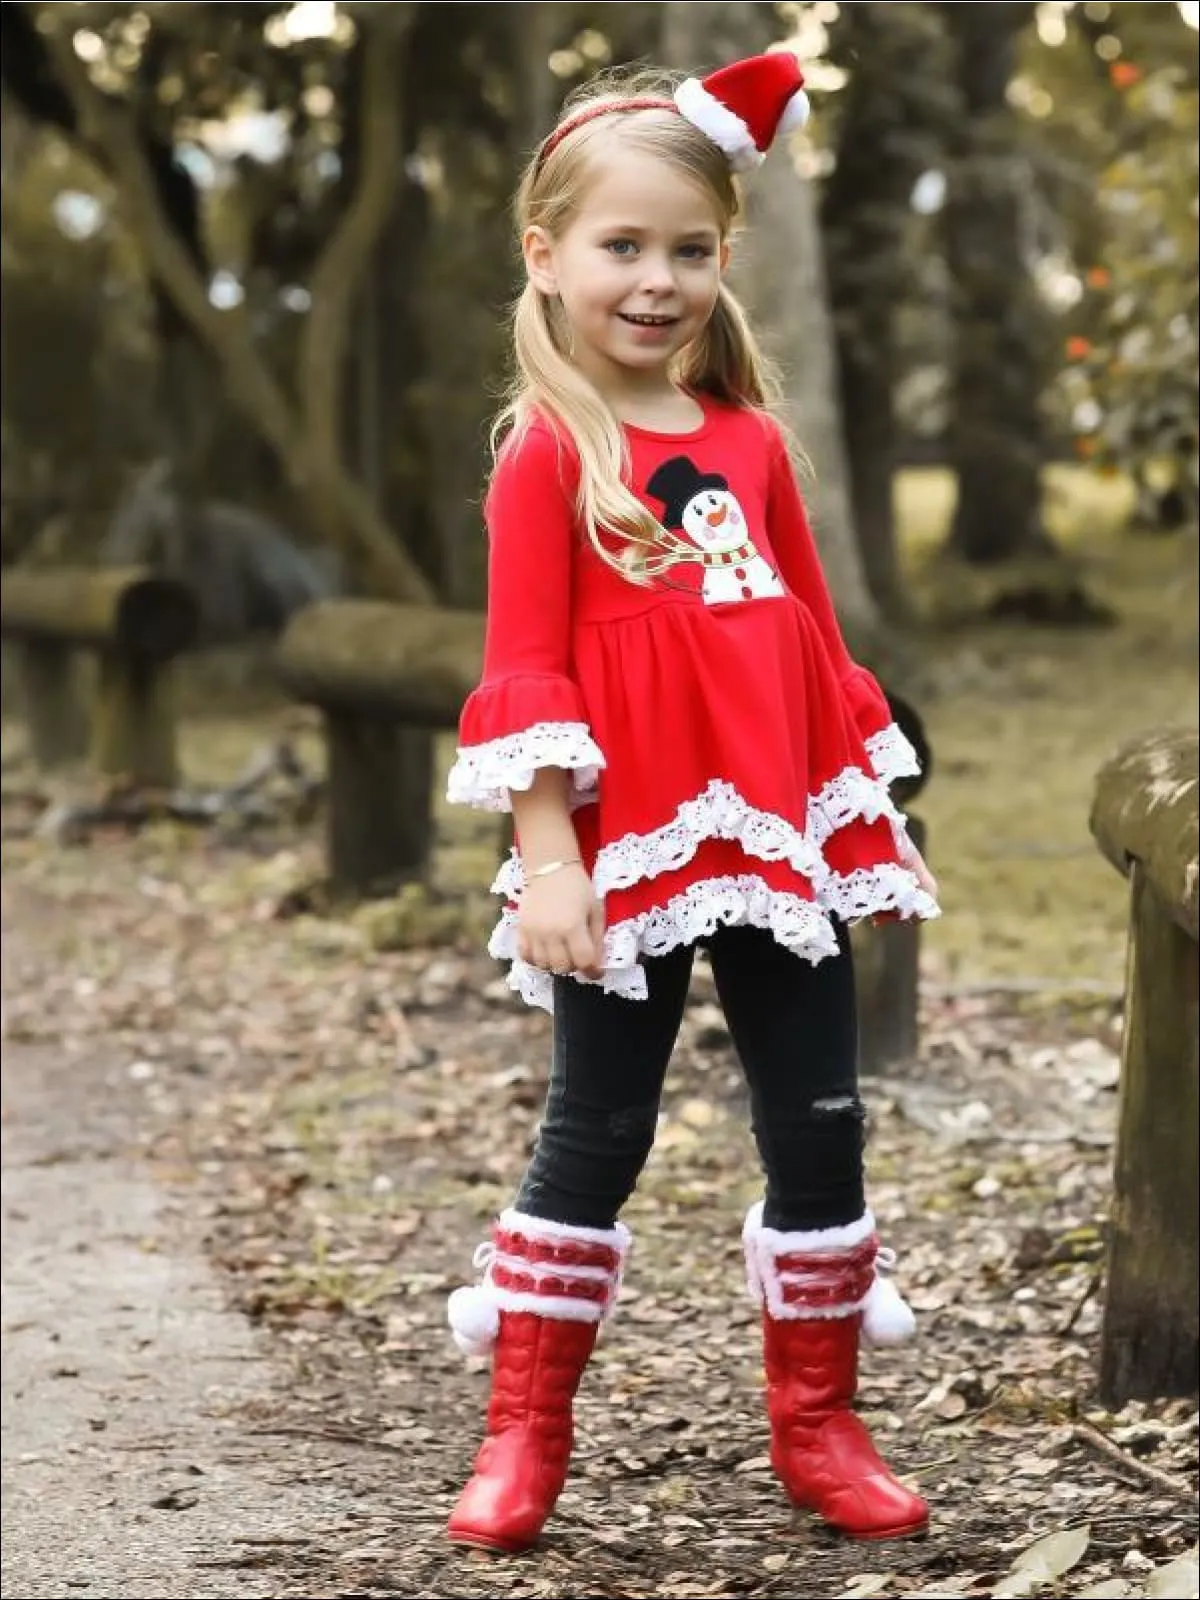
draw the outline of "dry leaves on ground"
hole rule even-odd
[[[245,1442],[289,1472],[289,1440],[323,1441],[322,1471],[353,1487],[362,1514],[336,1527],[297,1528],[295,1542],[263,1550],[230,1533],[230,1562],[270,1568],[277,1596],[686,1596],[1154,1594],[1195,1580],[1196,1418],[1192,1405],[1166,1401],[1108,1414],[1093,1399],[1120,1035],[1110,1008],[1018,1010],[996,994],[928,1000],[921,1065],[901,1080],[869,1083],[871,1197],[923,1330],[915,1346],[868,1357],[860,1401],[885,1454],[934,1504],[934,1530],[925,1541],[866,1549],[844,1543],[785,1506],[766,1461],[755,1316],[741,1288],[740,1218],[759,1188],[742,1084],[708,979],[701,970],[668,1087],[655,1154],[626,1216],[637,1238],[624,1296],[583,1389],[575,1470],[541,1551],[502,1563],[450,1550],[441,1531],[480,1429],[487,1374],[458,1357],[444,1331],[445,1294],[469,1276],[471,1253],[492,1212],[507,1201],[526,1157],[545,1082],[546,1021],[511,1000],[487,959],[453,950],[377,953],[350,923],[272,916],[282,891],[308,865],[307,844],[255,859],[163,829],[64,852],[24,838],[6,846],[6,929],[19,940],[20,982],[5,999],[8,1040],[48,1040],[79,1057],[119,1049],[144,1107],[147,1147],[172,1190],[202,1215],[234,1300],[266,1333],[290,1376],[276,1397],[242,1417]]]

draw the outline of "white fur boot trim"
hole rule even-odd
[[[513,1254],[500,1254],[495,1243],[487,1240],[477,1247],[473,1264],[483,1272],[478,1284],[453,1290],[447,1302],[447,1317],[455,1345],[468,1357],[484,1357],[493,1350],[498,1335],[500,1311],[527,1312],[559,1320],[602,1322],[608,1318],[614,1306],[631,1240],[630,1230],[619,1221],[611,1230],[573,1226],[537,1219],[508,1208],[498,1218],[498,1229],[530,1241],[570,1241],[585,1245],[603,1245],[616,1252],[618,1260],[615,1270],[586,1266],[540,1266]],[[495,1283],[491,1274],[498,1263],[534,1275],[588,1281],[607,1279],[607,1293],[603,1301],[507,1289]]]
[[[779,1259],[790,1255],[829,1256],[832,1260],[855,1249],[876,1232],[874,1215],[868,1210],[857,1222],[838,1227],[784,1232],[762,1226],[763,1202],[758,1202],[749,1209],[742,1232],[749,1292],[776,1320],[832,1319],[861,1313],[863,1338],[874,1347],[900,1344],[915,1334],[915,1317],[887,1275],[895,1266],[895,1252],[881,1247],[876,1250],[872,1285],[862,1298],[818,1308],[786,1300],[783,1289],[791,1277],[779,1268]]]

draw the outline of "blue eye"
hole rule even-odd
[[[636,253],[637,245],[633,240],[626,238],[619,238],[607,241],[604,246],[605,250],[619,257],[627,257]]]
[[[694,244],[681,247],[679,254],[685,258],[693,261],[709,259],[713,253],[709,246],[702,244]]]

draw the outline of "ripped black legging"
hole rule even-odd
[[[749,927],[722,928],[707,942],[718,995],[750,1088],[753,1130],[766,1176],[765,1224],[785,1231],[844,1225],[863,1214],[863,1110],[857,1094],[854,974],[847,934],[839,928],[840,955],[812,965],[781,947],[769,933]],[[567,978],[556,979],[552,1069],[544,1117],[515,1205],[527,1215],[580,1226],[610,1228],[635,1186],[653,1144],[663,1083],[682,1019],[694,954],[691,946],[645,961],[649,994],[643,1002],[623,999]]]

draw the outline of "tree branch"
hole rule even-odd
[[[399,134],[395,126],[392,35],[385,31],[369,50],[364,112],[371,120],[362,183],[348,214],[318,266],[312,286],[315,333],[309,333],[298,371],[306,404],[299,412],[258,354],[243,310],[219,310],[210,302],[206,281],[167,217],[129,108],[98,90],[73,49],[73,24],[57,27],[49,42],[59,81],[70,100],[81,137],[96,149],[115,185],[129,224],[153,273],[195,333],[218,356],[231,401],[273,449],[294,492],[311,504],[326,540],[355,557],[376,591],[397,599],[428,603],[434,599],[431,585],[402,548],[362,488],[349,477],[340,460],[337,437],[337,401],[354,288],[391,201],[399,155]],[[385,143],[376,126],[392,127],[395,136]]]
[[[73,25],[68,24],[50,35],[50,48],[61,84],[71,101],[81,136],[98,150],[116,187],[127,218],[149,265],[196,334],[215,351],[223,367],[233,402],[253,421],[287,468],[296,457],[295,440],[298,422],[288,400],[255,351],[242,312],[218,310],[209,299],[203,276],[166,217],[129,108],[98,90],[73,49]]]
[[[360,286],[374,247],[390,215],[400,179],[402,140],[398,93],[402,31],[392,25],[362,40],[363,62],[360,114],[361,165],[356,189],[329,242],[314,267],[310,282],[311,305],[298,345],[298,388],[307,423],[306,442],[311,454],[312,488],[333,497],[342,516],[355,524],[361,541],[375,543],[367,528],[379,516],[361,485],[348,483],[342,459],[341,415],[344,392],[343,382],[350,325]],[[411,566],[406,599],[433,601],[433,590],[416,568]]]
[[[359,286],[373,248],[391,213],[401,172],[401,133],[397,87],[400,75],[400,40],[390,29],[362,44],[365,57],[361,92],[360,173],[358,187],[311,275],[311,308],[302,334],[299,361],[300,392],[312,424],[313,443],[321,449],[337,453],[338,376],[343,369],[349,322]]]

